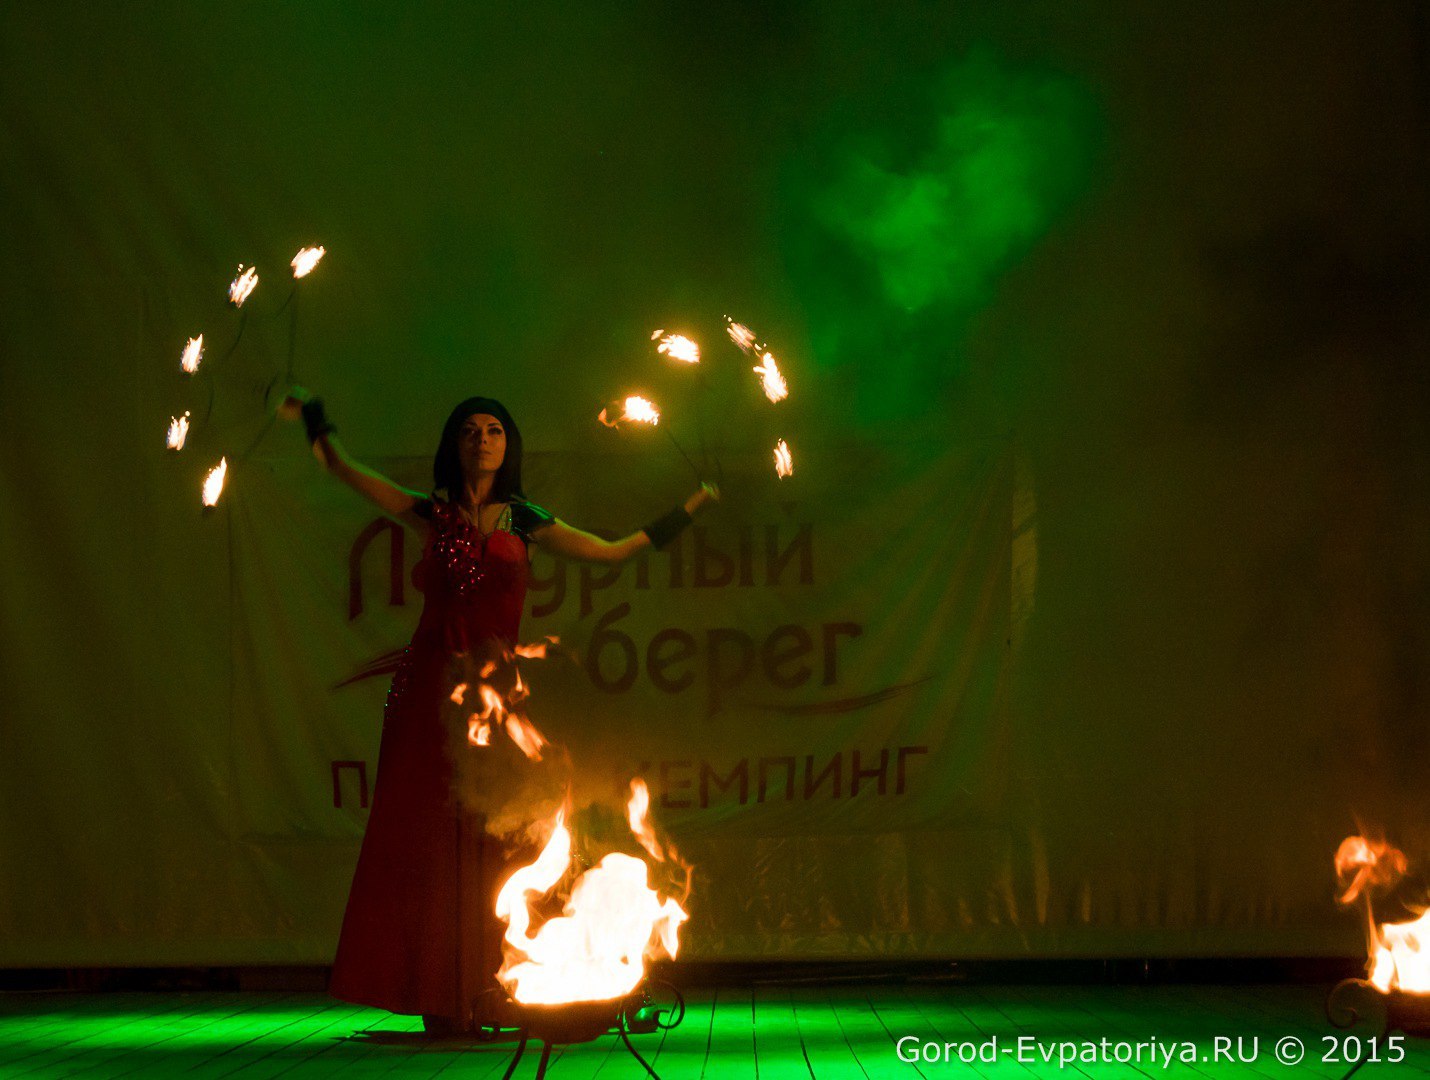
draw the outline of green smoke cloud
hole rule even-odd
[[[815,204],[816,219],[870,265],[887,300],[909,313],[944,304],[965,308],[985,301],[999,274],[1029,250],[1088,181],[1097,126],[1090,95],[1074,81],[1051,73],[1016,70],[984,51],[947,70],[926,102],[917,102],[884,130],[854,134],[857,149],[845,149],[835,160],[835,175]]]

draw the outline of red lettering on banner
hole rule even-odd
[[[692,785],[691,778],[676,778],[671,775],[675,769],[688,769],[693,766],[690,760],[661,762],[660,773],[660,781],[662,789],[661,805],[668,809],[687,809],[692,805],[688,799],[677,801],[671,798],[672,792],[689,789]]]
[[[405,541],[403,527],[385,518],[378,518],[369,524],[359,535],[350,550],[348,562],[349,580],[349,620],[356,619],[363,611],[362,561],[367,549],[378,536],[386,530],[389,534],[389,605],[402,607],[405,603],[404,589]]]
[[[583,618],[593,610],[593,596],[596,591],[603,590],[616,583],[621,574],[622,564],[618,563],[599,564],[581,563],[578,571],[580,584],[579,597],[579,617]],[[609,535],[598,532],[605,539],[612,539]]]
[[[586,670],[589,678],[598,688],[609,693],[620,693],[630,689],[639,674],[639,663],[635,645],[629,636],[613,628],[614,624],[629,614],[631,607],[629,603],[621,603],[608,612],[599,620],[590,640],[586,658]],[[612,677],[605,675],[602,658],[611,647],[618,651],[618,662],[622,665],[619,674]]]
[[[341,779],[342,769],[354,769],[358,778],[360,807],[364,809],[368,807],[369,801],[366,761],[339,761],[335,760],[331,762],[333,793],[333,804],[335,808],[343,808]]]
[[[878,782],[877,791],[879,795],[885,794],[889,756],[888,748],[880,749],[880,763],[875,769],[860,769],[860,753],[858,749],[853,750],[850,793],[852,798],[858,794],[861,780],[866,778],[877,777]]]
[[[716,764],[706,760],[695,762],[689,759],[658,762],[660,804],[667,809],[691,809],[692,770],[698,765],[699,793],[698,809],[705,809],[722,801],[718,796],[727,793],[741,805],[749,804],[750,759],[741,757],[723,776]],[[925,745],[878,748],[876,765],[865,763],[874,759],[857,748],[849,748],[848,796],[876,794],[888,796],[890,759],[896,762],[893,795],[904,795],[909,787],[908,761],[931,752]],[[796,800],[796,774],[799,770],[797,755],[774,755],[757,759],[755,803]],[[815,754],[804,755],[802,799],[807,802],[823,797],[838,799],[844,796],[846,777],[843,768],[847,754],[841,749],[818,768]],[[637,773],[645,774],[651,770],[651,763],[643,762]],[[783,772],[782,783],[777,771]]]
[[[733,688],[747,677],[753,666],[755,655],[754,644],[748,635],[741,630],[733,628],[715,628],[707,631],[707,667],[708,677],[707,714],[712,716],[719,711],[723,691]],[[726,646],[733,646],[737,655],[733,666],[725,666],[731,650]]]
[[[766,801],[767,787],[767,766],[771,764],[782,765],[786,766],[785,781],[785,800],[792,800],[794,796],[794,781],[796,770],[795,758],[791,756],[761,757],[758,768],[757,801],[762,802]]]
[[[727,586],[735,579],[735,562],[729,555],[719,551],[711,545],[707,530],[697,526],[692,529],[694,541],[694,584],[696,588],[721,588]]]
[[[898,748],[896,770],[896,783],[895,794],[902,795],[906,789],[906,760],[915,754],[924,755],[929,753],[929,748],[925,746],[902,746]]]
[[[687,688],[695,681],[695,673],[688,669],[674,675],[667,674],[668,668],[689,660],[698,653],[698,645],[694,636],[681,629],[670,628],[661,631],[652,637],[647,650],[647,671],[652,684],[665,693],[677,693]],[[673,644],[673,649],[665,648]]]
[[[788,665],[803,658],[812,651],[813,645],[812,637],[804,627],[792,623],[778,627],[770,633],[761,650],[761,666],[766,679],[773,685],[782,689],[793,689],[807,682],[812,672],[808,664],[786,671]],[[785,638],[790,639],[790,645],[781,647],[781,643]]]
[[[709,807],[710,786],[712,782],[722,791],[728,790],[738,779],[739,787],[739,802],[742,806],[748,802],[749,777],[747,759],[741,759],[736,767],[724,778],[719,777],[708,762],[702,760],[700,770],[700,805],[702,809]]]
[[[826,779],[832,777],[832,797],[838,799],[841,795],[842,773],[842,752],[836,753],[824,770],[815,778],[814,773],[814,755],[806,755],[805,763],[804,799],[809,800],[816,794]]]
[[[550,600],[535,604],[531,607],[531,616],[539,618],[553,614],[559,610],[565,598],[567,589],[567,564],[564,560],[541,557],[533,560],[528,581],[528,591],[534,594],[551,593]],[[549,564],[549,576],[538,572],[542,564]]]
[[[780,526],[767,524],[765,528],[766,574],[765,585],[770,586],[779,586],[785,567],[792,559],[797,557],[799,566],[798,583],[802,585],[813,584],[813,562],[812,524],[802,524],[794,536],[781,553],[780,548]]]
[[[823,625],[823,685],[833,685],[837,680],[836,651],[838,637],[845,636],[856,638],[862,635],[863,629],[861,625],[849,622],[827,623]]]

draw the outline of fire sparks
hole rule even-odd
[[[659,423],[660,413],[652,402],[641,396],[629,396],[620,403],[611,403],[602,409],[598,417],[601,423],[614,428],[628,422],[647,423],[654,425]],[[621,412],[617,416],[617,407]]]
[[[540,761],[544,750],[549,744],[543,735],[517,707],[529,694],[519,672],[514,672],[514,686],[505,696],[492,684],[484,681],[477,684],[475,690],[481,707],[467,716],[467,739],[472,746],[490,747],[493,728],[501,727],[527,758],[533,761]],[[455,687],[449,696],[454,705],[465,705],[471,685],[463,681]],[[481,670],[480,677],[483,681],[504,667],[489,661]],[[505,670],[514,671],[507,662],[516,654],[505,654]]]
[[[204,352],[204,344],[203,335],[201,334],[188,340],[181,356],[181,369],[187,374],[193,374],[197,371]]]
[[[1352,835],[1342,842],[1336,854],[1336,871],[1343,890],[1339,900],[1347,906],[1363,899],[1367,920],[1369,981],[1384,994],[1394,990],[1419,994],[1430,993],[1430,910],[1409,922],[1381,924],[1374,919],[1371,894],[1374,889],[1392,887],[1406,875],[1408,864],[1403,853],[1388,844]]]
[[[609,1000],[628,994],[643,979],[646,956],[677,955],[679,925],[689,917],[673,897],[663,899],[649,887],[646,862],[628,855],[612,852],[576,880],[561,916],[548,919],[534,935],[529,934],[531,914],[528,898],[541,898],[565,876],[571,860],[571,836],[564,823],[564,814],[558,814],[550,838],[535,862],[516,871],[498,893],[496,915],[508,923],[505,939],[506,956],[498,978],[517,1001],[530,1005]]]
[[[204,481],[202,494],[203,506],[212,507],[216,505],[224,489],[227,467],[226,458],[221,458],[220,463],[209,471]]]
[[[793,475],[793,466],[791,453],[785,440],[780,439],[774,449],[774,461],[777,475],[780,479]]]
[[[294,279],[300,279],[306,276],[314,269],[325,254],[325,248],[321,246],[301,248],[291,261]]]
[[[766,397],[773,403],[778,402],[788,396],[788,387],[786,381],[780,371],[772,353],[765,351],[761,357],[762,364],[754,368],[754,372],[761,375],[762,385]]]
[[[238,274],[229,286],[229,301],[236,307],[240,307],[253,291],[258,283],[258,278],[256,267],[249,267],[245,269],[241,263],[238,268]]]
[[[727,333],[733,343],[743,351],[750,352],[756,349],[756,336],[752,330],[744,325],[733,321],[730,317],[726,315]]]
[[[1338,848],[1335,859],[1336,872],[1344,890],[1338,901],[1348,906],[1371,888],[1392,884],[1403,876],[1408,868],[1404,853],[1382,841],[1373,841],[1357,834],[1346,838]]]
[[[183,448],[189,428],[188,418],[190,413],[186,411],[182,417],[171,417],[166,438],[166,447],[171,450],[177,451]]]
[[[547,657],[550,649],[559,644],[559,637],[552,635],[548,635],[540,642],[525,644],[517,644],[513,650],[515,656],[527,659],[543,659]]]
[[[664,330],[657,330],[652,335],[652,341],[659,337],[658,353],[688,364],[696,364],[700,362],[700,349],[698,343],[686,336],[678,334],[664,335]]]

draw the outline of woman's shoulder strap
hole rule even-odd
[[[540,506],[523,499],[513,498],[509,504],[511,516],[511,530],[513,534],[528,542],[532,540],[537,532],[556,521],[555,515]]]

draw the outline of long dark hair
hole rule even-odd
[[[433,463],[434,490],[446,492],[447,501],[457,503],[465,487],[458,446],[463,423],[472,415],[485,414],[493,416],[501,423],[506,435],[506,450],[504,460],[495,474],[489,502],[525,501],[521,475],[523,446],[520,431],[507,409],[498,400],[482,397],[471,397],[454,408],[446,421]]]

